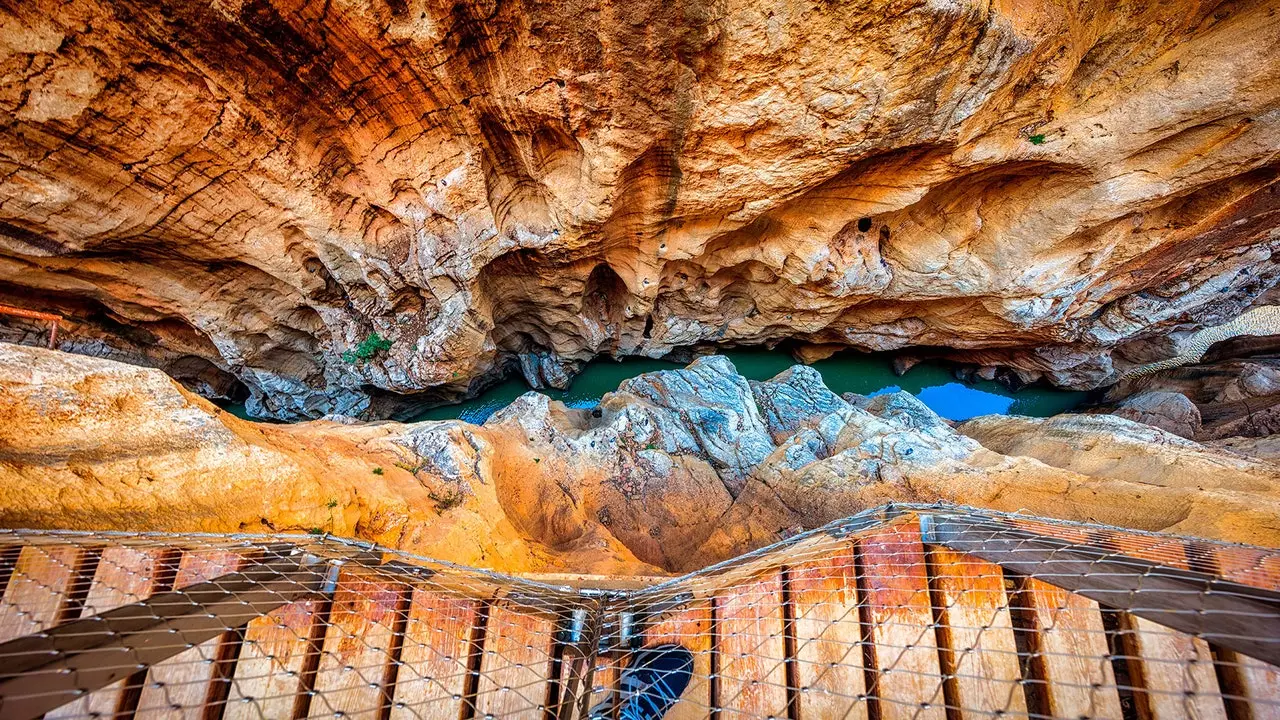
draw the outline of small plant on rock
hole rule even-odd
[[[369,360],[391,348],[393,343],[376,332],[372,332],[353,350],[344,352],[342,357],[345,362],[352,364]]]
[[[1046,140],[1046,136],[1043,134],[1036,134],[1028,137],[1029,142],[1030,142],[1034,145],[1039,145],[1043,144]]]
[[[441,513],[458,506],[462,504],[465,498],[463,493],[457,490],[452,489],[446,492],[438,493],[433,491],[428,493],[428,497],[434,502],[436,510]]]
[[[415,475],[427,467],[427,462],[425,459],[421,459],[416,463],[412,463],[400,461],[395,462],[395,466],[408,472]]]
[[[372,473],[381,476],[385,473],[382,467],[378,466],[378,467],[373,468]]]

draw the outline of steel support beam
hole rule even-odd
[[[923,540],[982,558],[1012,572],[1057,586],[1092,599],[1107,607],[1127,612],[1274,665],[1280,665],[1280,593],[1225,580],[1205,573],[1175,568],[1085,545],[1075,544],[1056,538],[1036,534],[996,519],[975,514],[920,514]]]
[[[239,627],[290,602],[321,593],[331,593],[335,587],[339,561],[329,561],[296,549],[290,556],[256,563],[245,569],[176,591],[155,595],[143,601],[0,644],[0,716],[10,720],[36,718],[87,693],[109,685],[231,629]]]

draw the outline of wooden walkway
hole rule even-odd
[[[637,592],[584,594],[535,586],[509,588],[490,576],[407,571],[400,565],[344,564],[334,592],[293,601],[51,711],[48,718],[528,718],[581,717],[584,708],[605,698],[637,647],[679,643],[694,653],[694,679],[667,718],[917,718],[921,720],[1034,715],[1070,718],[1220,718],[1224,720],[1280,718],[1280,669],[1192,634],[1183,633],[964,553],[925,541],[918,517],[907,515],[842,536],[822,534],[712,573]],[[218,579],[262,558],[263,545],[170,538],[120,544],[108,537],[43,535],[24,543],[19,535],[0,547],[0,643],[162,593]],[[1018,519],[1030,531],[1177,568],[1206,572],[1267,590],[1280,590],[1280,555],[1267,551]],[[599,637],[574,625],[589,610],[607,618]]]

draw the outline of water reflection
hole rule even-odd
[[[992,381],[959,382],[955,379],[950,367],[941,363],[920,363],[900,377],[892,373],[890,356],[844,352],[813,364],[829,388],[837,393],[850,392],[869,396],[906,389],[943,417],[958,421],[986,414],[1015,414],[1049,416],[1070,410],[1083,401],[1086,394],[1043,387],[1030,387],[1016,393]],[[592,408],[605,393],[614,391],[624,380],[647,372],[680,368],[683,364],[640,358],[627,358],[620,361],[604,359],[589,363],[568,391],[546,390],[543,394],[577,408]],[[479,397],[465,403],[428,409],[410,419],[415,421],[459,418],[477,425],[530,389],[521,379],[510,379],[491,388]],[[768,350],[729,350],[724,352],[743,376],[755,380],[766,380],[794,365],[789,353]]]
[[[916,394],[923,402],[941,416],[954,421],[960,421],[987,414],[1008,414],[1017,401],[1012,397],[1003,396],[968,387],[958,382],[953,382],[942,385],[925,387]]]

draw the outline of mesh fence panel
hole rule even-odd
[[[324,536],[239,536],[0,531],[0,718],[456,718],[655,717],[665,704],[665,718],[952,718],[1006,716],[1086,718],[1280,718],[1280,572],[1280,554],[1270,550],[944,506],[894,505],[870,511],[686,576],[621,590],[602,577],[565,584],[556,579],[509,577]],[[650,685],[659,680],[680,690],[670,704]]]

